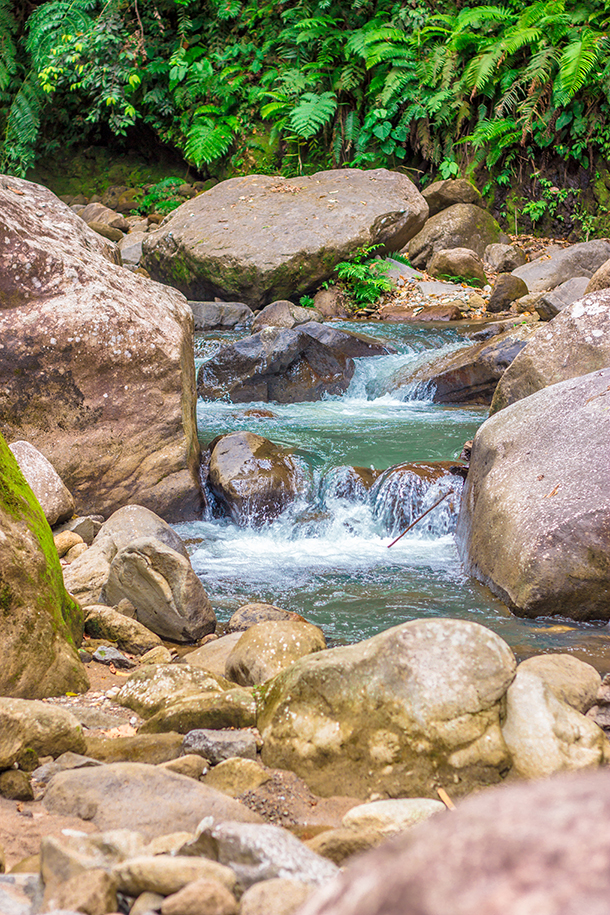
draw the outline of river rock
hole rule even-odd
[[[478,256],[482,257],[487,246],[492,243],[499,241],[501,233],[500,227],[490,214],[477,205],[466,203],[457,203],[445,209],[428,219],[422,230],[410,240],[408,248],[409,258],[413,266],[423,268],[437,251],[455,248],[468,248],[475,251]]]
[[[585,292],[588,293],[601,290],[610,287],[610,259],[606,261],[598,268],[590,279]]]
[[[352,807],[343,818],[343,827],[357,829],[373,829],[387,836],[394,835],[428,819],[432,816],[445,811],[445,805],[440,801],[427,798],[402,798],[376,801]]]
[[[610,439],[610,368],[546,387],[494,415],[482,425],[475,436],[468,477],[464,488],[456,535],[458,548],[468,573],[483,582],[518,615],[529,617],[562,615],[575,620],[610,619],[607,587],[610,574],[610,533],[607,522],[610,505],[607,444]],[[564,311],[554,321],[563,319]]]
[[[515,660],[509,648],[496,634],[474,623],[448,619],[429,619],[402,624],[356,645],[324,651],[300,660],[278,675],[264,694],[258,724],[264,741],[262,759],[266,765],[290,769],[306,780],[312,790],[323,797],[338,792],[364,797],[376,792],[392,795],[436,796],[438,782],[449,784],[456,795],[496,781],[510,769],[510,759],[499,728],[503,697],[515,673]]]
[[[161,905],[161,915],[237,915],[239,907],[234,895],[217,880],[203,879],[198,879],[184,886],[180,891],[165,898]]]
[[[57,550],[58,556],[61,560],[75,545],[84,543],[81,537],[77,534],[71,531],[64,531],[53,536],[54,543]]]
[[[166,896],[179,892],[184,887],[197,880],[212,880],[217,881],[230,891],[234,889],[236,881],[235,876],[231,869],[207,858],[199,858],[183,856],[162,855],[143,855],[115,865],[112,872],[117,881],[118,888],[127,895],[134,896],[144,892],[154,892]]]
[[[216,499],[228,515],[236,522],[242,524],[253,523],[260,524],[276,517],[296,498],[303,487],[303,474],[298,464],[286,451],[261,436],[248,432],[234,432],[222,437],[212,450],[209,471],[209,485]]]
[[[512,757],[514,774],[529,779],[548,777],[563,771],[595,768],[610,760],[610,743],[600,728],[591,720],[557,697],[547,684],[530,669],[519,667],[515,679],[508,690],[506,698],[506,718],[501,730]]]
[[[494,395],[490,412],[494,413],[515,402],[551,385],[610,366],[610,290],[604,290],[590,295],[564,309],[535,335],[516,357],[501,379]]]
[[[536,302],[536,310],[542,320],[548,321],[555,317],[560,311],[582,298],[585,294],[590,280],[586,277],[574,277],[552,290],[541,295]]]
[[[93,660],[109,666],[112,665],[119,669],[132,669],[137,666],[137,662],[132,659],[127,657],[117,649],[112,646],[102,645],[97,648],[91,656]]]
[[[79,644],[82,637],[82,611],[65,589],[59,560],[49,525],[37,500],[22,474],[14,456],[0,434],[0,473],[3,485],[0,491],[0,602],[4,623],[0,628],[0,695],[33,698],[62,694],[67,691],[82,692],[88,688],[88,679],[75,649],[75,641]]]
[[[4,252],[0,261],[0,336],[4,345],[0,353],[0,431],[10,440],[27,440],[49,460],[73,496],[78,513],[100,512],[106,515],[130,501],[137,501],[175,520],[194,517],[202,506],[198,476],[199,448],[196,431],[192,314],[180,292],[159,285],[117,266],[117,253],[47,189],[14,177],[0,179],[0,210],[3,214]]]
[[[0,698],[0,712],[17,720],[24,726],[23,747],[31,747],[40,757],[49,756],[56,757],[69,750],[79,754],[85,752],[85,742],[81,725],[75,717],[66,709],[56,705],[35,700],[29,700],[18,698]]]
[[[107,639],[116,643],[120,650],[140,656],[155,647],[162,645],[161,638],[134,619],[130,619],[112,607],[100,605],[91,605],[86,608],[85,629],[86,634],[95,639]]]
[[[487,312],[496,313],[507,310],[514,301],[528,294],[528,288],[523,280],[511,273],[503,273],[498,275],[494,283],[491,294],[487,303]]]
[[[338,870],[335,865],[311,851],[306,845],[285,829],[272,825],[252,825],[247,823],[215,822],[211,819],[200,824],[195,839],[182,849],[182,853],[213,855],[221,863],[230,868],[236,874],[240,886],[244,889],[263,880],[278,878],[296,879],[304,883],[317,885],[324,884],[337,875]]]
[[[457,179],[446,179],[434,182],[422,190],[422,195],[428,204],[430,217],[457,203],[482,205],[482,196],[475,186],[465,179],[459,178]]]
[[[601,686],[601,676],[592,666],[571,655],[565,654],[545,654],[531,657],[522,662],[518,668],[519,673],[526,671],[539,677],[558,699],[584,714],[595,704],[598,692]]]
[[[162,542],[153,538],[138,538],[118,552],[112,561],[102,595],[103,599],[111,605],[116,605],[123,599],[128,599],[135,607],[137,620],[159,636],[178,642],[192,642],[214,631],[216,624],[216,617],[204,588],[191,566],[190,561]]]
[[[6,771],[0,772],[0,796],[10,800],[29,801],[33,800],[34,796],[30,778],[27,773],[19,769],[11,769]]]
[[[148,839],[180,830],[193,833],[203,817],[212,816],[221,821],[227,820],[254,823],[261,823],[260,817],[236,801],[190,778],[152,766],[138,763],[114,763],[99,768],[74,770],[60,773],[53,778],[42,801],[49,812],[80,817],[91,820],[98,830],[129,828],[140,832]]]
[[[226,330],[250,326],[254,318],[254,313],[246,304],[237,302],[206,302],[188,301],[193,313],[195,329],[197,331],[204,331],[216,329]]]
[[[211,641],[192,652],[187,653],[184,657],[185,662],[193,667],[207,672],[216,677],[225,677],[226,660],[241,637],[242,632],[238,631],[224,636],[216,640]]]
[[[237,797],[247,791],[254,790],[269,781],[271,777],[270,770],[252,759],[233,757],[216,764],[206,775],[204,781],[207,785],[233,797]]]
[[[80,874],[99,868],[109,870],[113,865],[141,854],[145,846],[144,838],[138,833],[127,829],[118,829],[90,835],[72,830],[65,830],[56,835],[44,835],[40,844],[40,872],[46,886],[61,884]]]
[[[497,790],[482,792],[462,802],[451,816],[435,818],[354,862],[340,878],[317,892],[299,911],[300,915],[432,915],[449,912],[453,915],[521,915],[531,912],[559,915],[582,913],[604,915],[610,886],[610,838],[606,827],[610,811],[610,776],[604,771],[507,786]]]
[[[44,910],[50,912],[70,911],[90,913],[88,915],[104,915],[117,909],[117,882],[114,876],[101,869],[93,869],[84,874],[78,874],[68,880],[64,884],[46,887],[44,899]]]
[[[230,618],[227,625],[229,632],[242,632],[259,623],[274,620],[297,620],[304,621],[303,617],[293,612],[284,610],[273,605],[260,602],[253,602],[240,607]]]
[[[529,293],[540,293],[553,289],[573,277],[591,277],[604,262],[610,258],[610,239],[598,239],[581,243],[565,248],[553,247],[545,254],[531,262],[515,269],[512,273],[519,277],[526,283]]]
[[[325,320],[342,319],[349,318],[351,313],[342,289],[337,286],[332,286],[327,289],[321,289],[314,295],[314,308]]]
[[[487,282],[482,260],[476,252],[466,247],[457,247],[455,248],[437,250],[430,259],[427,266],[427,272],[435,277],[453,278],[457,277],[466,282],[474,280],[484,286]]]
[[[427,205],[410,180],[404,175],[383,169],[338,169],[290,179],[253,175],[226,180],[178,208],[144,243],[143,265],[153,277],[181,289],[190,298],[238,299],[259,308],[272,301],[303,293],[329,278],[336,264],[347,259],[363,246],[382,244],[388,250],[400,250],[422,226],[428,214]]]
[[[362,334],[350,332],[316,322],[311,322],[302,326],[303,331],[327,347],[338,357],[349,357],[353,358],[382,356],[397,353],[396,349],[389,344],[380,342],[372,337]]]
[[[103,516],[91,515],[85,516],[75,517],[64,523],[56,526],[54,533],[56,535],[66,532],[72,532],[80,536],[87,545],[91,545],[95,537],[99,531],[104,521]]]
[[[248,888],[240,900],[240,915],[293,915],[311,895],[314,887],[300,881],[283,878],[277,878],[272,880],[261,881]]]
[[[259,623],[247,629],[227,659],[225,671],[227,678],[245,686],[254,686],[265,682],[300,658],[326,648],[326,641],[321,629],[309,623],[289,620],[276,620]]]
[[[27,482],[41,506],[48,522],[51,527],[67,520],[74,512],[74,500],[52,465],[41,453],[28,442],[22,441],[12,442],[9,446]]]
[[[109,207],[100,202],[93,202],[86,205],[83,209],[79,211],[79,216],[86,224],[96,223],[111,227],[121,231],[121,237],[123,237],[123,233],[129,231],[129,224],[123,215],[118,213]]]
[[[202,755],[214,765],[233,757],[239,757],[252,760],[256,759],[257,749],[257,742],[254,733],[248,730],[200,729],[194,729],[185,735],[182,745],[183,752]]]
[[[526,256],[523,250],[516,245],[497,243],[486,246],[482,259],[491,272],[500,273],[510,272],[526,263]]]
[[[102,763],[138,763],[156,766],[175,759],[180,755],[182,740],[182,735],[175,733],[163,733],[154,735],[138,734],[132,736],[120,737],[98,737],[86,736],[87,754]]]
[[[205,399],[226,399],[236,403],[255,401],[286,403],[320,400],[325,394],[342,394],[347,388],[354,372],[353,361],[341,353],[336,353],[305,331],[311,324],[291,330],[271,327],[222,348],[200,367],[197,378],[198,394]]]
[[[253,727],[256,723],[256,701],[250,692],[244,689],[234,688],[218,693],[209,693],[202,696],[193,696],[174,700],[147,720],[139,729],[139,733],[145,734],[172,731],[185,734],[195,729],[205,729],[244,728]]]
[[[537,325],[520,323],[487,341],[477,343],[432,360],[414,369],[399,370],[392,378],[392,387],[417,384],[419,390],[425,390],[434,403],[490,404],[499,381],[508,368],[537,330]]]
[[[180,664],[161,664],[156,666],[147,666],[136,671],[131,675],[115,697],[117,703],[132,710],[144,718],[149,718],[180,700],[194,698],[204,699],[207,695],[217,695],[231,685],[225,680],[218,678],[207,672]]]
[[[5,710],[0,707],[0,771],[12,767],[19,757],[25,745],[25,727],[23,721],[8,710]]]
[[[142,231],[135,231],[123,236],[118,242],[118,247],[121,254],[121,261],[123,265],[130,265],[137,266],[141,260],[143,241],[147,234]]]
[[[311,322],[319,322],[323,320],[322,316],[314,309],[297,306],[287,300],[279,300],[268,305],[257,314],[252,325],[252,333],[258,333],[263,327],[270,326],[292,329],[297,326]]]

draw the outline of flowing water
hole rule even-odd
[[[348,643],[367,638],[393,625],[418,618],[445,616],[467,618],[491,627],[510,643],[519,657],[548,650],[574,652],[604,671],[610,669],[610,660],[605,661],[607,629],[554,620],[527,621],[516,618],[490,592],[464,574],[453,539],[460,484],[454,477],[427,484],[382,473],[368,490],[349,469],[353,466],[381,471],[406,461],[455,460],[487,415],[486,408],[459,408],[432,404],[425,390],[397,386],[396,376],[401,370],[466,344],[464,329],[357,323],[336,325],[368,334],[393,345],[399,354],[356,360],[356,372],[347,393],[315,403],[287,404],[232,404],[198,401],[199,436],[204,446],[217,435],[237,430],[252,431],[291,449],[303,471],[302,497],[277,519],[262,526],[239,526],[226,519],[211,518],[176,526],[190,549],[192,562],[207,591],[220,621],[226,621],[237,608],[251,601],[265,601],[299,613],[322,628],[330,644]],[[238,334],[199,335],[196,342],[198,364]],[[457,490],[389,550],[388,545],[405,527],[453,485]]]

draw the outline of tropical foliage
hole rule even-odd
[[[433,166],[445,178],[483,164],[507,185],[518,168],[534,167],[542,149],[550,149],[565,160],[588,166],[595,155],[610,158],[610,14],[605,0],[538,0],[529,4],[511,0],[495,5],[456,1],[439,12],[434,0],[355,0],[349,5],[333,0],[306,0],[279,4],[258,0],[51,0],[22,4],[0,0],[0,122],[3,168],[23,175],[39,155],[67,145],[122,136],[143,125],[161,141],[178,148],[196,168],[246,171],[252,168],[290,173],[335,165]]]

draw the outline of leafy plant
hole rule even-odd
[[[185,182],[181,179],[176,177],[169,177],[162,180],[150,188],[140,202],[139,207],[139,211],[143,214],[153,211],[164,215],[170,212],[179,206],[185,200],[177,192],[177,188]]]
[[[305,295],[300,297],[300,306],[307,308],[313,308],[315,303],[314,302],[314,298],[307,295]]]
[[[385,261],[371,256],[372,252],[382,247],[381,245],[372,245],[358,250],[350,260],[341,262],[337,264],[334,271],[349,300],[358,308],[373,304],[385,293],[393,289],[393,284],[387,275],[390,265]]]

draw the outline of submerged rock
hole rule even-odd
[[[506,644],[492,632],[471,622],[441,619],[411,622],[393,628],[357,645],[323,651],[298,661],[277,676],[263,695],[258,724],[264,741],[262,755],[264,764],[289,769],[304,778],[315,793],[326,796],[339,792],[366,798],[373,791],[391,795],[436,796],[436,785],[447,784],[458,797],[476,787],[495,783],[510,770],[510,758],[500,730],[503,697],[515,674],[515,658]]]
[[[209,486],[218,502],[237,523],[262,523],[279,515],[298,495],[304,484],[303,474],[297,462],[284,450],[261,436],[248,432],[235,432],[222,437],[212,449],[209,471]]]
[[[353,360],[341,352],[335,352],[305,330],[313,325],[303,325],[291,330],[269,326],[256,334],[224,347],[200,367],[197,379],[198,394],[205,399],[226,399],[237,404],[252,401],[287,403],[320,400],[324,394],[340,394],[346,390],[354,372]]]
[[[520,323],[487,341],[476,343],[443,356],[434,358],[415,369],[401,369],[392,379],[392,386],[416,385],[437,403],[490,404],[499,381],[506,371],[538,329],[539,325]]]
[[[610,511],[610,489],[608,485],[608,443],[610,439],[610,369],[603,370],[555,384],[518,401],[488,419],[476,433],[458,521],[457,544],[467,571],[485,584],[519,615],[529,617],[561,615],[576,620],[609,619],[608,582],[610,578],[610,532],[607,521]]]
[[[384,169],[340,169],[287,179],[257,174],[226,180],[175,210],[158,231],[149,234],[144,243],[143,264],[153,278],[172,284],[193,299],[218,297],[244,301],[253,308],[303,293],[329,278],[336,264],[350,257],[362,247],[381,243],[388,250],[400,250],[421,227],[428,214],[427,204],[407,176]]]

